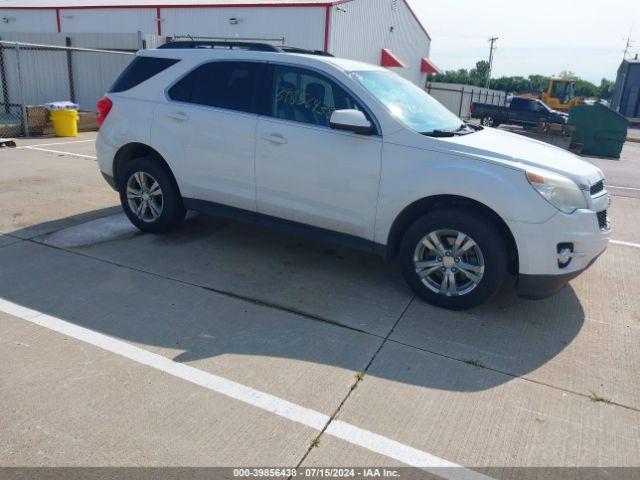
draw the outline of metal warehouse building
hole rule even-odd
[[[386,66],[419,85],[425,85],[426,74],[437,70],[429,59],[431,37],[405,0],[298,0],[294,1],[260,0],[164,0],[160,3],[146,0],[1,0],[0,5],[0,38],[3,32],[118,33],[140,32],[168,37],[189,36],[211,38],[260,40],[312,49],[325,50],[335,55]]]
[[[640,119],[640,61],[637,56],[634,60],[624,60],[619,67],[611,105],[617,111],[628,118],[635,119]]]

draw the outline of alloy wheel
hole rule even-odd
[[[416,247],[414,253],[414,264],[416,273],[424,285],[435,293],[449,297],[466,295],[477,287],[481,281],[485,271],[485,262],[480,248],[474,240],[464,233],[456,230],[443,229],[433,231],[423,237]]]
[[[485,116],[482,120],[482,125],[484,126],[491,127],[494,125],[494,121],[493,117],[489,116]]]
[[[147,172],[140,171],[132,174],[127,181],[126,192],[128,204],[132,212],[139,219],[145,222],[150,223],[155,221],[161,216],[163,208],[163,196],[161,187],[155,178]]]

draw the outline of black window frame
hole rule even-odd
[[[107,93],[123,93],[142,84],[178,63],[181,59],[176,59],[164,57],[137,55],[134,58],[117,77],[110,87]],[[151,65],[155,63],[156,68],[152,69],[152,73],[141,78],[137,77],[132,77],[132,71],[146,62]]]
[[[177,79],[165,89],[165,96],[168,101],[185,104],[201,108],[209,108],[243,114],[258,115],[256,104],[258,89],[263,80],[265,70],[267,67],[267,63],[263,61],[241,60],[230,60],[222,59],[220,60],[208,60],[196,65]],[[189,100],[177,99],[172,98],[171,94],[171,90],[184,81],[185,81],[199,70],[212,64],[249,64],[257,66],[256,76],[251,93],[251,99],[249,111],[221,106],[217,106],[194,102],[192,101],[193,89],[193,85],[190,86]]]
[[[256,103],[258,115],[281,121],[294,123],[300,125],[337,131],[329,126],[325,126],[306,122],[302,122],[275,117],[272,113],[272,107],[271,102],[275,78],[275,71],[276,67],[283,67],[320,77],[324,81],[340,88],[358,105],[367,118],[371,123],[374,129],[373,136],[381,136],[381,132],[378,121],[364,101],[342,82],[330,75],[320,70],[310,67],[284,63],[268,62],[267,66],[263,72],[263,78],[256,91]]]

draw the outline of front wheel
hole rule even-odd
[[[122,208],[129,219],[137,228],[144,232],[151,233],[163,233],[169,231],[184,219],[186,212],[178,189],[172,177],[161,163],[152,157],[141,157],[133,160],[127,164],[120,177],[119,191]]]
[[[433,211],[419,219],[409,228],[402,242],[400,250],[400,260],[402,272],[405,280],[418,296],[430,303],[447,309],[458,310],[470,309],[483,303],[496,293],[506,277],[508,262],[508,253],[502,234],[490,219],[471,210],[460,207],[450,207]]]

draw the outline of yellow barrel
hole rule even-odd
[[[78,124],[79,116],[76,109],[63,109],[59,110],[50,110],[50,117],[54,128],[54,132],[57,137],[74,137],[78,135]]]

